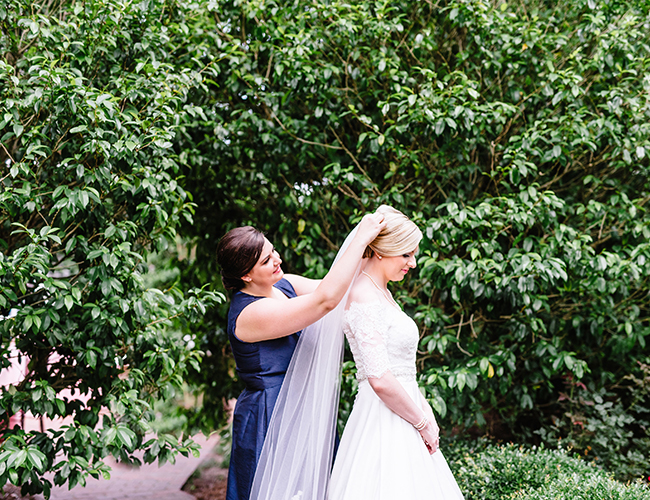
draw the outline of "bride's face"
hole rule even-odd
[[[383,257],[380,261],[385,274],[388,277],[389,281],[401,281],[411,268],[412,269],[416,267],[416,256],[419,249],[419,246],[412,251],[396,257]]]

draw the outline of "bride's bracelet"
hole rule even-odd
[[[416,430],[420,431],[424,429],[427,425],[428,424],[428,420],[426,416],[424,416],[420,422],[416,424],[413,424],[413,426]]]

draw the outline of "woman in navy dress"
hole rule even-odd
[[[296,275],[284,274],[281,268],[282,261],[272,245],[261,232],[249,226],[236,228],[228,232],[219,242],[217,254],[224,286],[233,292],[228,317],[228,333],[238,372],[246,387],[238,399],[233,416],[232,446],[226,499],[231,500],[249,500],[252,481],[276,400],[294,350],[302,329],[323,317],[338,304],[347,290],[366,247],[384,227],[382,214],[366,215],[359,226],[356,236],[343,256],[322,280],[312,280]]]

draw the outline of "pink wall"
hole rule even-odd
[[[28,432],[33,430],[37,431],[51,429],[58,429],[63,425],[72,423],[73,417],[50,419],[46,417],[37,418],[30,413],[13,415],[10,420],[10,428],[18,425]],[[27,369],[28,359],[24,357],[20,360],[18,358],[18,352],[12,344],[10,350],[11,366],[0,371],[0,387],[4,389],[10,385],[16,385],[24,379]],[[66,398],[70,400],[73,398],[69,390],[63,390],[58,395],[59,398]],[[75,396],[74,399],[88,400],[87,398]]]

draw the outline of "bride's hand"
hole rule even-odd
[[[435,418],[433,411],[430,405],[424,397],[422,399],[422,408],[426,417],[427,417],[429,423],[420,433],[431,455],[439,448],[439,434],[440,430]],[[426,437],[422,433],[430,429],[431,434]]]
[[[386,225],[383,214],[374,213],[372,214],[368,214],[364,216],[358,227],[356,238],[365,245],[367,245],[372,242]]]
[[[438,450],[439,446],[439,428],[435,420],[428,422],[426,426],[419,432],[430,454],[434,453]]]

